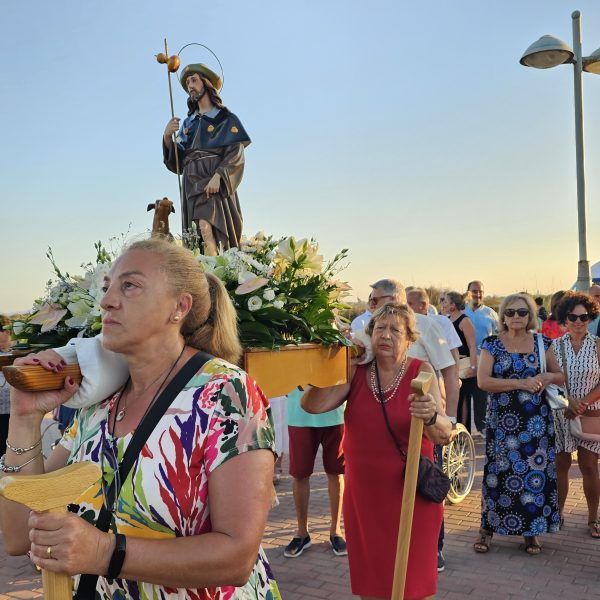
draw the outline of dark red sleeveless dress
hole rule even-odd
[[[352,590],[354,595],[390,597],[391,593],[404,480],[404,464],[386,427],[382,410],[367,383],[368,365],[358,367],[352,382],[345,413],[345,428],[344,449],[346,462],[345,485],[343,508]],[[416,494],[405,594],[405,600],[435,595],[437,584],[437,542],[443,515],[443,506],[428,501]],[[412,359],[396,393],[387,403],[386,407],[391,426],[405,452],[408,445],[410,422],[407,397],[410,393],[410,382],[418,373],[422,360]],[[421,452],[433,460],[433,444],[424,437]]]

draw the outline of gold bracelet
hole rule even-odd
[[[40,445],[42,441],[42,437],[37,443],[31,446],[26,448],[16,447],[11,445],[8,441],[7,439],[6,443],[6,447],[19,456],[25,453],[34,449]]]

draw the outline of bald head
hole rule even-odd
[[[429,301],[429,297],[426,291],[423,288],[413,287],[407,290],[407,302],[414,312],[419,314],[426,315],[428,314]]]
[[[600,285],[596,284],[594,284],[590,287],[589,294],[596,302],[600,303]]]

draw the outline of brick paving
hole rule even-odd
[[[446,571],[440,575],[437,598],[454,599],[517,599],[572,600],[600,598],[600,541],[593,540],[587,533],[587,512],[579,473],[575,465],[572,470],[571,489],[565,513],[566,523],[562,533],[543,537],[544,548],[540,556],[528,556],[523,551],[522,538],[495,537],[488,555],[475,555],[472,546],[478,528],[480,497],[478,491],[481,475],[483,445],[480,438],[477,443],[478,469],[474,490],[460,505],[446,505]],[[296,559],[283,558],[283,549],[295,532],[295,517],[290,478],[285,476],[277,488],[280,502],[271,512],[263,543],[285,600],[310,600],[325,599],[348,600],[352,597],[349,585],[347,558],[334,556],[328,544],[329,528],[327,485],[325,474],[319,470],[313,477],[310,506],[310,526],[313,546]],[[5,556],[0,538],[0,600],[24,599],[41,597],[40,578],[25,558]]]

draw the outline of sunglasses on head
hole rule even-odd
[[[571,313],[567,314],[567,319],[571,322],[576,322],[578,318],[580,321],[584,323],[590,320],[590,315],[587,313],[579,314],[579,315],[574,313]]]
[[[506,309],[504,313],[506,317],[514,317],[516,313],[519,317],[524,317],[528,315],[529,315],[529,309],[521,308],[519,309]]]

